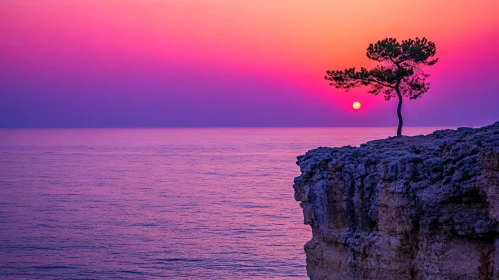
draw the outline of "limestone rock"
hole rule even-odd
[[[293,181],[295,198],[303,209],[305,223],[311,225],[313,238],[304,246],[307,256],[307,272],[311,279],[457,279],[499,279],[499,122],[483,128],[460,128],[456,130],[441,130],[425,136],[403,137],[372,141],[357,147],[327,148],[323,147],[309,151],[296,161],[303,173]]]

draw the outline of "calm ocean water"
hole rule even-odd
[[[392,136],[395,128],[243,128],[239,129],[56,129],[0,130],[0,279],[7,279],[246,279],[306,279],[304,245],[311,237],[310,227],[304,225],[301,209],[293,197],[292,183],[299,170],[295,164],[296,156],[318,146],[358,145],[368,140]],[[412,135],[432,132],[435,128],[405,128],[405,134]]]

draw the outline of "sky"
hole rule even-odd
[[[396,99],[385,101],[383,97],[368,95],[366,87],[347,92],[330,87],[324,77],[326,70],[375,65],[364,56],[368,45],[386,37],[401,39],[425,37],[436,43],[439,63],[429,69],[431,90],[419,100],[403,100],[404,124],[408,126],[480,126],[499,121],[499,16],[499,0],[406,0],[340,0],[248,0],[1,0],[0,5],[0,127],[246,127],[397,126]],[[352,110],[352,104],[355,100],[363,104],[360,110]]]

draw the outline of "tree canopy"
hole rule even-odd
[[[433,58],[436,53],[435,43],[423,38],[408,39],[399,42],[394,38],[388,38],[369,45],[366,54],[369,59],[379,62],[377,66],[372,69],[361,68],[358,72],[355,67],[342,70],[328,70],[325,79],[329,81],[331,86],[348,91],[353,88],[361,86],[370,86],[368,93],[376,95],[383,94],[386,100],[390,100],[393,96],[398,96],[399,100],[399,107],[397,111],[399,116],[399,127],[397,135],[401,136],[402,119],[400,110],[403,96],[413,99],[417,99],[429,90],[429,83],[426,79],[430,76],[422,71],[424,66],[432,66],[438,62],[438,58]]]

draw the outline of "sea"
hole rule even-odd
[[[301,174],[296,162],[297,156],[319,146],[357,146],[367,141],[395,135],[395,128],[168,128],[144,129],[0,129],[0,279],[307,279],[303,246],[311,237],[311,228],[303,223],[302,210],[293,195],[293,178]],[[406,135],[428,134],[437,128],[404,128]]]

